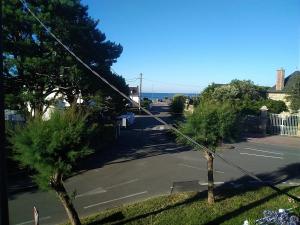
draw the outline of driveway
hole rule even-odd
[[[121,136],[115,144],[101,152],[95,154],[78,167],[78,174],[66,180],[66,186],[69,191],[77,194],[74,203],[80,215],[85,216],[101,210],[118,206],[122,204],[143,200],[153,196],[169,194],[176,191],[205,190],[207,181],[206,162],[201,152],[177,144],[169,137],[165,128],[152,118],[146,115],[136,117],[136,123],[131,127],[121,132]],[[283,143],[271,143],[258,139],[234,144],[235,148],[221,150],[219,154],[259,176],[263,179],[277,185],[296,185],[300,183],[300,162],[300,145],[290,145]],[[17,186],[10,186],[10,217],[12,224],[32,224],[32,207],[36,206],[40,212],[41,224],[56,224],[67,220],[64,210],[53,192],[42,192],[38,190],[27,180],[23,184],[19,182]],[[256,181],[244,176],[241,172],[216,159],[215,164],[215,181],[217,186],[228,185],[233,187],[258,185]],[[161,103],[151,109],[163,119],[170,121],[167,105]]]

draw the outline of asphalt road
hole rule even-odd
[[[201,152],[192,150],[174,143],[166,133],[165,127],[161,125],[149,116],[137,116],[135,125],[122,131],[121,137],[114,145],[95,155],[80,166],[80,172],[66,181],[66,186],[69,191],[77,194],[74,202],[80,216],[85,216],[101,210],[118,206],[125,203],[131,203],[159,195],[170,194],[170,192],[198,190],[205,190],[207,181],[206,162]],[[273,144],[270,140],[266,143],[260,139],[260,141],[247,141],[234,144],[234,149],[222,149],[219,153],[227,159],[252,172],[264,180],[277,185],[300,185],[300,139],[294,139],[294,144],[290,146],[288,140],[281,144],[277,142]],[[9,188],[10,196],[9,204],[11,224],[32,224],[32,207],[36,206],[40,213],[40,224],[57,224],[63,222],[67,219],[64,210],[53,192],[40,192],[29,179],[25,179],[23,174],[10,176],[11,183]],[[221,161],[216,158],[215,163],[215,185],[229,185],[234,188],[244,185],[260,185],[255,181],[245,176],[239,171]],[[154,113],[169,122],[168,106],[162,104],[153,108]]]

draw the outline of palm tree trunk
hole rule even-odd
[[[206,160],[207,158],[207,162],[208,180],[208,204],[213,204],[215,202],[214,191],[214,184],[213,167],[213,161],[214,159],[213,154],[206,151],[205,154]]]
[[[53,188],[56,192],[61,202],[62,203],[69,218],[70,223],[73,225],[81,225],[81,223],[77,213],[71,200],[63,184],[63,183],[62,179],[58,178],[61,176],[55,176],[59,179],[55,179],[56,181],[52,183],[52,186]]]

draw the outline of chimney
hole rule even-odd
[[[276,87],[276,91],[282,91],[284,87],[285,71],[282,67],[281,69],[278,69],[277,72],[277,76]]]

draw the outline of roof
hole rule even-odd
[[[294,85],[297,80],[300,80],[300,71],[296,71],[294,72],[285,78],[284,82],[284,86],[283,90],[280,91],[276,90],[276,85],[275,85],[268,90],[269,93],[286,93],[290,91]]]

